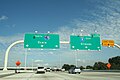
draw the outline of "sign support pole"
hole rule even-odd
[[[26,66],[28,65],[26,63],[27,63],[26,59],[27,61],[27,50],[26,48],[25,54],[25,70],[27,70]]]

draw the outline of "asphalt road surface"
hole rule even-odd
[[[80,74],[69,74],[65,72],[47,72],[44,74],[37,74],[34,72],[28,72],[26,73],[20,73],[13,75],[8,76],[0,78],[0,80],[120,80],[120,73],[110,72],[83,72]]]

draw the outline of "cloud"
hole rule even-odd
[[[8,17],[3,15],[3,16],[0,17],[0,21],[7,20],[8,18]]]
[[[44,66],[48,66],[50,64],[47,63],[45,64],[44,65]]]
[[[77,59],[77,61],[84,63],[85,63],[85,60]]]
[[[101,39],[112,39],[116,41],[114,42],[120,44],[120,10],[120,1],[112,2],[110,2],[114,0],[110,0],[106,3],[102,2],[102,6],[100,5],[96,6],[96,10],[89,11],[88,13],[90,13],[88,17],[91,16],[93,17],[93,20],[82,19],[74,19],[69,25],[73,26],[74,27],[70,27],[67,25],[61,26],[61,28],[57,31],[53,33],[58,33],[60,36],[60,40],[63,41],[69,41],[70,37],[69,39],[70,34],[74,34],[79,35],[81,34],[86,35],[93,33],[97,33],[101,35]],[[99,59],[100,57],[98,55],[103,55],[106,59],[106,56],[111,56],[110,52],[107,50],[106,52],[96,52],[80,51],[78,52],[72,51],[68,48],[70,47],[68,43],[67,45],[62,44],[60,50],[52,51],[47,50],[49,51],[42,50],[44,51],[37,50],[33,50],[33,49],[29,52],[33,53],[37,53],[33,55],[36,56],[37,54],[37,56],[43,59],[44,56],[49,56],[55,59],[56,56],[57,58],[56,62],[57,61],[59,61],[59,54],[61,54],[62,62],[63,64],[66,60],[67,63],[75,63],[75,59],[74,53],[79,53],[78,56],[79,61],[77,62],[83,65],[92,64],[96,61],[101,60],[104,58]],[[17,35],[2,37],[4,36],[0,36],[0,43],[4,45],[6,48],[12,43],[17,40],[20,40],[24,38],[24,34],[17,34]],[[15,55],[19,50],[20,53],[24,53],[25,52],[25,48],[24,50],[23,45],[19,45],[21,46],[15,46],[11,52],[12,53],[16,53],[11,55],[13,55],[13,57],[9,57],[12,58],[16,58],[15,56],[18,56],[17,58],[19,58],[19,56],[17,55]],[[35,60],[36,64],[38,62],[44,62],[38,58],[39,59]],[[0,17],[0,20],[4,20],[8,18],[2,17]],[[104,53],[107,53],[107,51],[110,53],[107,55],[104,55]],[[48,62],[47,63],[49,62],[49,58],[47,57],[48,58]],[[43,61],[47,61],[47,59],[46,59]],[[111,55],[114,56],[115,56],[115,54]],[[113,53],[117,53],[116,51]],[[96,53],[100,53],[102,54],[98,54]],[[100,1],[96,2],[99,3],[99,2]],[[0,52],[3,53],[3,52],[4,51]],[[97,56],[98,59],[96,59]],[[15,26],[14,24],[13,27]],[[52,53],[52,56],[50,56],[51,55]],[[84,16],[86,16],[85,14]],[[31,53],[30,55],[32,55]],[[50,55],[48,55],[49,53]],[[95,32],[96,31],[98,32]]]
[[[2,59],[2,63],[0,63],[2,67],[4,65],[2,64],[4,61],[4,56],[7,49],[9,45],[18,40],[22,40],[23,38],[23,34],[15,34],[17,35],[7,36],[0,36],[0,49],[1,47],[0,54],[0,58]],[[25,49],[23,48],[23,44],[18,44],[20,45],[15,45],[10,51],[10,55],[12,56],[9,56],[9,59],[14,59],[15,62],[16,60],[21,58],[22,55],[20,56],[17,55],[21,55],[17,53],[25,53]],[[12,61],[8,60],[12,63],[14,62]],[[14,65],[14,64],[13,63],[13,65]]]
[[[66,25],[66,26],[61,27],[58,32],[60,34],[61,38],[61,40],[69,40],[69,35],[73,33],[77,35],[80,35],[82,33],[84,35],[90,34],[93,33],[97,33],[101,35],[101,39],[111,39],[116,41],[114,42],[119,44],[120,42],[120,34],[119,36],[120,32],[120,5],[119,7],[120,1],[114,1],[113,3],[113,0],[111,0],[109,1],[105,3],[104,4],[101,0],[100,2],[98,0],[98,3],[100,3],[103,5],[101,6],[102,5],[97,5],[95,10],[88,11],[88,13],[91,13],[88,15],[83,15],[87,17],[87,19],[82,19],[84,18],[78,19],[80,18],[76,19],[73,20],[71,25],[75,27],[74,28],[70,28],[72,27]],[[93,19],[94,20],[88,20],[92,15]],[[82,30],[84,31],[81,31]]]
[[[11,24],[13,25],[4,25],[8,28],[15,28],[16,26],[16,24]]]
[[[0,36],[0,43],[2,43],[4,45],[9,45],[18,40],[23,40],[24,36],[24,34],[15,34],[17,35],[5,36]]]
[[[54,54],[54,53],[50,51],[49,54],[52,54],[50,55]]]
[[[33,62],[43,62],[43,60],[36,60]]]

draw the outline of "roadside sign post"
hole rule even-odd
[[[98,34],[92,34],[88,36],[77,36],[71,35],[70,38],[70,46],[72,50],[101,50],[100,37],[100,35]]]
[[[109,63],[106,65],[109,70],[111,68],[111,64]]]
[[[16,68],[15,73],[19,73],[21,71],[17,71],[19,70],[17,67],[21,68],[20,67],[21,62],[18,60],[16,63]]]
[[[77,52],[75,54],[75,61],[76,67],[78,67],[78,63]]]
[[[20,66],[21,62],[19,60],[16,62],[16,66]]]

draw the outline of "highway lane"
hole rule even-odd
[[[62,73],[58,73],[58,74],[63,76],[61,77],[65,76],[63,77],[67,77],[71,78],[67,80],[120,80],[120,73],[106,72],[83,72],[79,75],[80,74],[70,74]]]
[[[83,72],[80,74],[69,74],[65,72],[47,72],[44,74],[35,74],[35,72],[28,72],[26,73],[20,73],[13,75],[1,78],[0,79],[1,80],[120,80],[120,73],[110,72]]]

